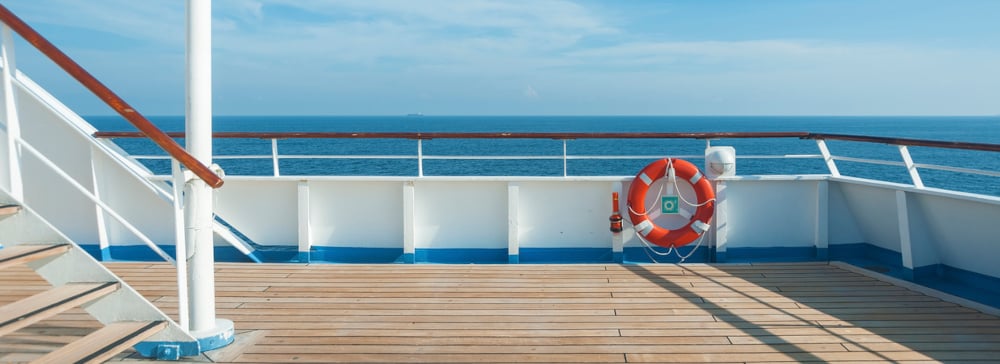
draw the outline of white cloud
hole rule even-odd
[[[529,85],[527,85],[523,91],[522,94],[527,98],[531,99],[535,99],[539,98],[539,95],[537,91],[533,86]]]
[[[570,114],[601,109],[614,113],[723,113],[781,113],[785,110],[814,110],[818,113],[869,113],[879,110],[923,110],[930,114],[965,110],[994,110],[1000,82],[1000,50],[990,49],[974,51],[947,48],[949,44],[902,43],[828,39],[762,38],[736,41],[706,36],[693,29],[686,41],[665,31],[654,36],[628,26],[629,19],[592,7],[593,3],[568,1],[432,0],[215,0],[214,11],[215,80],[222,111],[239,114],[240,100],[263,96],[272,101],[293,93],[314,95],[310,105],[292,105],[293,100],[255,107],[274,107],[276,113],[312,108],[310,113],[338,113],[337,107],[355,107],[354,113],[378,113],[392,98],[431,94],[442,110],[420,109],[428,112],[448,113],[447,105],[504,107],[539,97],[538,88],[544,91],[546,104]],[[4,0],[4,4],[33,24],[95,31],[133,40],[118,49],[63,34],[73,44],[57,44],[96,68],[98,77],[139,93],[170,92],[178,104],[163,107],[169,114],[183,107],[184,2],[175,0]],[[364,100],[390,100],[365,104]]]

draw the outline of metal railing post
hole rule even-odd
[[[824,139],[816,139],[816,143],[827,166],[829,170],[831,175],[836,176],[840,176],[840,173],[830,152],[826,144]]]
[[[174,221],[175,245],[176,272],[178,292],[178,322],[180,327],[187,329],[189,324],[189,307],[185,304],[188,300],[187,271],[187,262],[188,256],[186,247],[184,217],[183,194],[184,187],[187,183],[187,179],[180,167],[179,162],[175,159],[171,159],[173,196],[172,206]]]
[[[417,139],[417,149],[418,171],[418,177],[422,177],[424,176],[423,167],[423,160],[422,143],[422,139]]]
[[[917,169],[908,151],[907,146],[903,145],[898,145],[899,151],[900,153],[906,168],[912,180],[913,184],[916,188],[924,188],[924,185]]]
[[[16,141],[20,138],[20,126],[17,108],[17,100],[13,82],[16,75],[16,66],[14,52],[14,44],[10,28],[5,23],[2,28],[2,40],[0,40],[0,55],[3,69],[2,78],[4,98],[3,102],[4,112],[4,121],[6,126],[8,169],[8,185],[11,196],[18,201],[24,201],[23,184],[20,165],[20,150]]]
[[[271,138],[272,149],[271,147],[272,152],[272,156],[273,174],[275,177],[280,176],[279,163],[277,138]]]
[[[562,139],[562,151],[563,173],[563,177],[567,177],[568,175],[568,166],[567,159],[568,161],[567,144],[567,139]]]

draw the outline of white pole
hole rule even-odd
[[[16,65],[14,53],[14,44],[11,29],[4,23],[2,29],[2,40],[0,40],[0,54],[3,70],[2,76],[3,100],[3,117],[6,125],[8,164],[8,174],[9,182],[8,186],[11,196],[18,201],[23,201],[23,184],[21,176],[20,159],[20,151],[16,141],[20,136],[19,116],[18,115],[16,93],[13,83],[16,76]]]
[[[206,166],[212,164],[212,111],[211,0],[187,0],[187,68],[186,131],[186,150]],[[213,199],[212,189],[201,179],[195,178],[188,181],[185,206],[185,241],[188,256],[189,330],[193,332],[210,330],[216,327],[213,237],[212,225]]]

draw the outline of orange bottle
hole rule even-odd
[[[619,211],[619,197],[617,192],[613,192],[612,195],[613,204],[613,208],[612,213],[609,219],[610,221],[610,231],[614,233],[620,233],[623,229],[623,219]]]

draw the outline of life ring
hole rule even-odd
[[[662,247],[678,247],[691,243],[709,229],[711,220],[714,213],[715,194],[709,182],[698,169],[695,165],[684,160],[667,158],[653,162],[642,169],[633,180],[629,188],[627,203],[630,220],[637,232],[646,240]],[[655,181],[668,175],[670,167],[674,168],[676,178],[692,185],[697,197],[697,209],[685,226],[672,230],[655,225],[647,215],[645,204],[646,195],[650,187]]]

